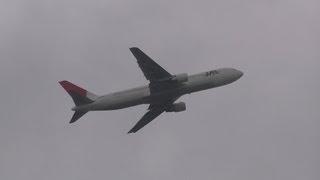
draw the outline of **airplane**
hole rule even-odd
[[[239,79],[244,74],[240,71],[232,68],[222,68],[191,75],[185,73],[173,75],[160,66],[141,50],[135,47],[130,48],[130,50],[136,59],[138,64],[149,84],[144,86],[134,88],[101,96],[96,95],[82,88],[67,81],[59,81],[60,85],[64,88],[74,101],[75,105],[72,109],[75,113],[71,119],[70,123],[74,123],[85,114],[90,111],[94,111],[115,110],[143,104],[149,104],[148,110],[144,115],[128,133],[135,133],[153,120],[161,114],[165,112],[180,112],[186,110],[186,104],[183,102],[176,102],[177,99],[184,95],[229,84]]]

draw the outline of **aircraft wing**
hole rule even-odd
[[[162,107],[158,106],[155,107],[154,107],[147,112],[135,125],[128,133],[134,133],[141,129],[142,128],[153,120],[157,117],[166,110]]]
[[[171,77],[172,77],[172,75],[155,62],[142,51],[139,48],[135,47],[131,47],[130,50],[137,60],[138,64],[140,68],[143,72],[144,76],[151,82],[155,82],[163,79],[167,79]]]
[[[168,99],[162,102],[163,103],[155,104],[150,104],[148,108],[149,111],[142,117],[128,133],[134,133],[136,132],[142,128],[153,120],[165,111],[168,105],[169,106],[173,104],[180,96],[177,97]]]

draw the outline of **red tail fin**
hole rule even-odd
[[[84,89],[67,81],[59,81],[60,85],[65,89],[72,98],[74,102],[76,105],[77,106],[90,103],[94,101],[98,96],[92,93],[91,93]]]
[[[69,93],[76,93],[82,96],[86,96],[86,92],[88,92],[84,89],[71,83],[67,81],[61,81],[59,82],[64,89]]]

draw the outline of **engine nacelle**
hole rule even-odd
[[[186,109],[186,104],[183,102],[178,102],[180,103],[175,103],[170,106],[166,111],[167,112],[178,112],[185,111]]]
[[[182,83],[188,81],[188,74],[186,73],[181,73],[183,74],[178,74],[173,76],[171,79],[171,81],[176,81],[174,82]]]

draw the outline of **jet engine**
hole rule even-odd
[[[186,73],[181,73],[183,74],[178,74],[173,76],[171,79],[171,81],[176,81],[174,82],[182,83],[188,81],[188,74]]]
[[[183,102],[178,102],[180,103],[175,103],[170,106],[166,111],[167,112],[178,112],[185,111],[186,109],[186,104]]]

